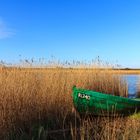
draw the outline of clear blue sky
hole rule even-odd
[[[140,0],[0,0],[0,60],[4,60],[8,62],[13,62],[18,61],[21,57],[30,59],[32,57],[36,59],[43,57],[47,59],[50,59],[52,55],[61,60],[90,60],[100,56],[101,59],[112,63],[116,63],[116,61],[121,65],[125,67],[140,67]]]

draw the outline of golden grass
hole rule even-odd
[[[36,126],[43,126],[43,131],[47,138],[54,139],[101,139],[108,140],[110,139],[115,140],[118,138],[130,138],[131,133],[130,128],[138,130],[132,136],[137,139],[140,135],[138,129],[140,129],[140,121],[135,119],[120,118],[116,119],[116,118],[110,121],[110,118],[93,118],[93,120],[81,120],[76,114],[73,110],[73,106],[71,94],[73,85],[83,88],[90,89],[120,96],[127,96],[127,86],[125,82],[121,78],[119,75],[115,76],[108,70],[103,70],[95,69],[91,70],[85,69],[65,69],[61,68],[57,69],[37,69],[5,68],[1,68],[0,71],[0,139],[10,139],[11,136],[14,139],[19,139],[20,135],[26,134],[31,140],[32,129]],[[66,136],[70,135],[70,137]]]
[[[131,75],[129,74],[134,75],[140,75],[140,69],[132,70],[134,69],[128,70],[122,69],[118,70],[120,69],[116,70],[118,69],[114,70],[113,69],[109,71],[112,73],[117,74],[127,74]]]

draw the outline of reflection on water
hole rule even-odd
[[[123,75],[123,78],[127,81],[128,87],[129,98],[135,98],[136,96],[138,84],[140,83],[139,79],[140,81],[140,75]]]

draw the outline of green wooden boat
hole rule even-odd
[[[73,99],[74,105],[77,111],[81,114],[87,114],[98,115],[102,116],[118,114],[125,115],[130,115],[134,113],[136,113],[140,111],[140,100],[131,99],[123,97],[111,95],[110,94],[106,94],[94,91],[77,88],[74,85],[73,90]]]

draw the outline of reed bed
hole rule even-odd
[[[139,98],[140,100],[140,77],[138,80],[137,89],[137,93],[136,94],[137,98]]]
[[[121,118],[123,117],[105,118],[96,117],[88,118],[83,118],[81,119],[77,112],[74,110],[72,100],[72,89],[73,85],[83,88],[90,89],[114,95],[128,97],[127,85],[118,74],[117,76],[107,70],[93,69],[74,69],[70,68],[66,69],[62,68],[43,69],[39,69],[11,68],[1,68],[0,71],[0,139],[7,140],[36,140],[57,139],[61,140],[65,139],[69,140],[73,139],[90,140],[100,140],[137,139],[140,137],[140,119],[132,118]]]

